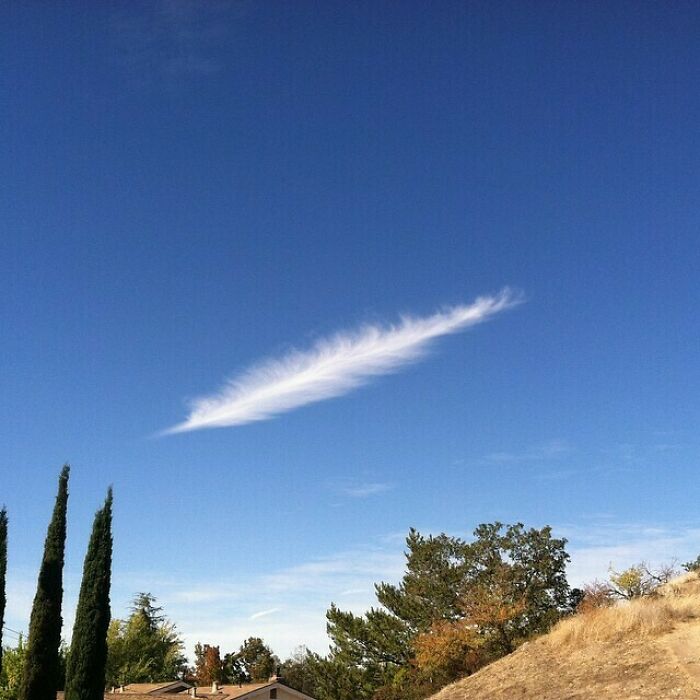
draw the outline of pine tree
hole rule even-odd
[[[0,672],[2,669],[2,631],[4,624],[4,615],[6,604],[6,578],[7,556],[7,526],[8,522],[6,509],[3,507],[0,511]]]
[[[60,474],[58,492],[52,517],[47,533],[43,558],[39,575],[37,589],[31,613],[26,658],[19,700],[56,700],[57,687],[59,680],[59,651],[62,623],[61,610],[63,589],[62,580],[66,532],[66,519],[68,492],[69,466],[65,465]]]
[[[112,550],[112,489],[110,488],[103,508],[97,511],[83,569],[83,574],[66,673],[65,700],[102,700],[104,695],[107,654],[107,632],[110,621],[110,593]]]

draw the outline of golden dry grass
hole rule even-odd
[[[549,634],[525,645],[512,654],[486,667],[475,674],[440,691],[433,700],[585,700],[616,700],[681,698],[685,700],[700,700],[700,578],[695,574],[689,574],[666,585],[653,597],[589,611],[563,621]]]
[[[647,638],[670,632],[678,623],[691,621],[700,617],[700,591],[695,591],[696,576],[691,581],[685,577],[669,584],[659,591],[659,595],[620,603],[612,607],[595,609],[562,621],[546,638],[547,642],[552,645],[579,646],[595,642],[615,641],[633,636],[640,638]]]

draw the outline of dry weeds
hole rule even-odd
[[[676,624],[700,618],[700,593],[687,594],[670,589],[653,596],[619,603],[614,606],[594,609],[562,621],[557,626],[546,639],[552,646],[563,645],[573,647],[585,645],[594,642],[615,641],[631,637],[648,638],[670,632]]]
[[[655,596],[588,611],[563,621],[549,634],[523,646],[512,654],[482,669],[477,673],[442,690],[433,700],[616,700],[681,698],[685,700],[700,700],[700,579],[697,574],[690,574],[664,585]]]

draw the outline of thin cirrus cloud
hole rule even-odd
[[[267,419],[302,406],[342,395],[370,381],[372,377],[392,373],[423,356],[432,341],[442,336],[455,333],[482,322],[522,301],[522,297],[506,288],[496,295],[479,297],[472,304],[455,306],[423,318],[403,317],[400,323],[393,325],[366,325],[355,331],[344,331],[318,341],[308,350],[291,352],[278,359],[271,359],[255,365],[227,382],[219,392],[193,400],[190,413],[184,421],[166,430],[162,434],[173,434],[208,428],[238,426]]]
[[[369,482],[367,483],[361,483],[342,487],[342,493],[352,498],[364,498],[386,492],[392,489],[392,485],[387,483],[375,482]]]
[[[270,608],[256,612],[250,615],[249,619],[254,620],[259,619],[263,617],[266,617],[275,613],[279,612],[280,608]]]

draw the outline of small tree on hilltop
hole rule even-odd
[[[642,562],[620,572],[610,569],[609,584],[610,594],[613,598],[629,600],[635,598],[649,596],[655,594],[658,588],[667,583],[678,574],[674,564],[665,565],[655,569],[650,568],[647,563]]]

